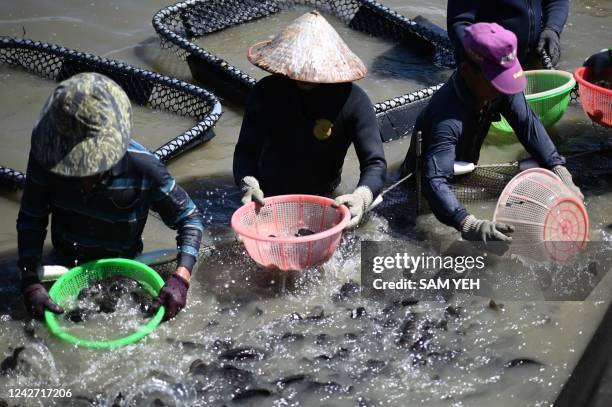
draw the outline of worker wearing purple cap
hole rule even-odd
[[[477,23],[466,28],[463,43],[466,56],[452,76],[433,96],[416,121],[413,136],[418,131],[422,131],[422,182],[423,192],[435,216],[442,222],[459,230],[465,240],[493,240],[510,241],[511,226],[478,219],[468,213],[455,196],[450,185],[453,178],[454,161],[478,162],[481,147],[492,122],[499,120],[501,113],[513,128],[519,140],[535,161],[542,167],[552,170],[578,196],[583,199],[582,193],[573,183],[571,175],[564,166],[565,160],[558,152],[539,119],[530,108],[523,94],[527,81],[517,57],[517,38],[513,33],[494,23]],[[412,142],[402,167],[403,176],[415,170],[416,159],[414,144]]]

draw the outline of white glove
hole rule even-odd
[[[565,166],[559,165],[552,168],[552,172],[556,174],[569,189],[577,195],[584,202],[584,196],[581,191],[574,183],[571,175]]]
[[[373,195],[370,189],[365,186],[359,186],[353,193],[339,196],[334,201],[332,205],[334,207],[338,207],[343,204],[347,206],[351,214],[351,221],[347,224],[347,228],[352,228],[358,225],[363,215],[373,201]]]
[[[243,193],[243,196],[241,200],[242,204],[246,204],[254,200],[257,204],[264,206],[264,193],[260,188],[258,180],[252,176],[246,176],[241,180],[240,187]]]
[[[468,215],[463,222],[461,226],[461,235],[465,240],[474,241],[480,241],[484,242],[495,241],[511,242],[512,238],[507,235],[511,233],[515,230],[512,226],[501,223],[496,223],[486,220],[478,219],[472,215]]]

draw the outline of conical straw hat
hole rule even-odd
[[[361,79],[366,75],[367,70],[361,59],[353,53],[332,26],[316,11],[312,11],[301,16],[284,29],[281,33],[271,40],[258,43],[248,49],[247,56],[251,63],[269,72],[283,75],[295,80],[313,83],[334,83],[349,82]]]

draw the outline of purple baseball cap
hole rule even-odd
[[[499,92],[506,94],[516,94],[521,92],[526,88],[527,82],[525,75],[517,57],[517,38],[514,33],[495,23],[476,23],[465,28],[465,35],[463,41],[464,48],[468,56],[481,67],[483,74]]]

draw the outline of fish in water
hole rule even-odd
[[[310,379],[310,376],[305,374],[295,374],[297,375],[292,375],[278,379],[275,382],[276,386],[282,389],[292,384],[302,382],[308,379]]]
[[[355,297],[360,291],[360,285],[356,282],[352,280],[344,284],[340,287],[339,292],[332,294],[332,302],[337,302],[349,299]]]
[[[319,320],[324,318],[324,311],[323,307],[319,306],[315,306],[306,317],[307,320]]]
[[[79,307],[70,310],[64,314],[65,319],[70,321],[74,323],[81,323],[87,321],[92,314],[91,310]]]
[[[19,362],[19,356],[25,349],[25,347],[21,346],[14,349],[12,354],[3,360],[0,366],[0,375],[7,375],[15,370]]]
[[[240,347],[228,350],[222,353],[218,358],[225,360],[239,361],[246,360],[262,360],[267,356],[265,351],[257,348],[251,347]]]
[[[538,366],[542,366],[544,365],[540,362],[534,359],[528,358],[516,358],[511,360],[504,365],[507,368],[512,368],[521,366],[532,365]]]
[[[349,314],[351,319],[357,319],[367,315],[367,312],[365,308],[361,306],[354,309],[350,309],[350,314]]]
[[[194,375],[202,375],[206,373],[208,369],[208,365],[205,363],[200,359],[195,359],[191,364],[189,368],[189,373],[193,374]]]
[[[163,401],[158,398],[157,398],[152,402],[152,406],[155,407],[165,407],[166,405]]]
[[[256,397],[268,397],[273,394],[270,390],[262,388],[256,388],[252,389],[243,390],[238,392],[233,396],[233,400],[243,400],[250,399]]]
[[[89,286],[82,289],[79,293],[77,297],[78,302],[76,307],[65,312],[65,319],[74,323],[81,323],[86,322],[94,313],[113,313],[117,311],[118,304],[132,303],[138,306],[143,314],[148,315],[152,307],[153,301],[152,297],[142,288],[138,282],[132,279],[121,276],[115,276],[92,282]]]

